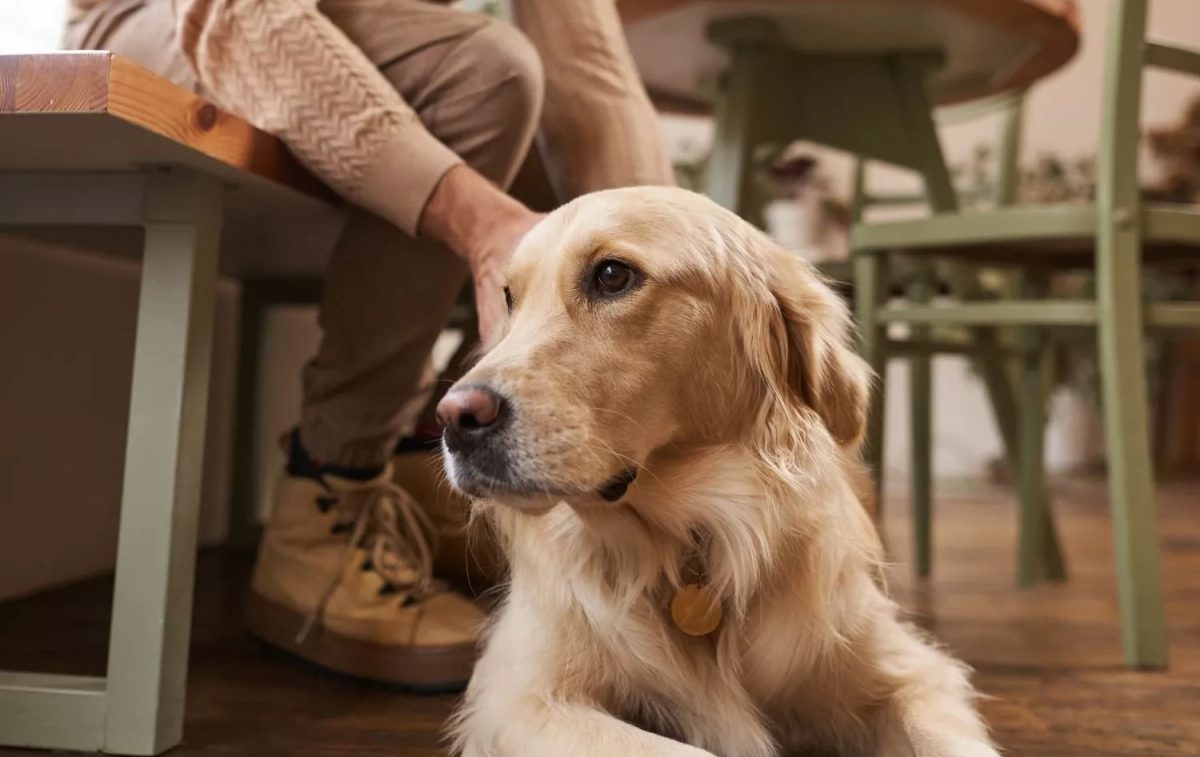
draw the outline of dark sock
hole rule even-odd
[[[326,474],[353,481],[367,481],[380,475],[384,471],[384,466],[362,468],[341,466],[333,464],[324,464],[312,457],[301,443],[298,430],[293,430],[290,436],[289,443],[287,471],[289,476],[310,478],[320,482]]]

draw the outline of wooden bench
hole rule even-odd
[[[110,255],[141,256],[142,266],[107,676],[103,679],[0,672],[0,744],[138,755],[159,754],[181,741],[214,306],[214,286],[219,273],[250,281],[313,280],[320,276],[343,222],[339,199],[303,169],[280,142],[210,103],[109,53],[59,53],[28,56],[0,56],[0,232],[46,239]],[[236,461],[246,476],[248,459]],[[311,286],[301,299],[314,299]]]

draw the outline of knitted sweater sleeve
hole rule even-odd
[[[363,53],[316,8],[316,0],[174,0],[180,46],[202,85],[222,104],[263,129],[280,137],[304,164],[343,196],[414,235],[425,204],[443,175],[461,159],[427,131],[417,115]]]

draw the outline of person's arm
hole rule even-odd
[[[676,183],[656,116],[628,48],[614,0],[513,0],[514,19],[542,55],[546,77],[546,93],[540,141],[552,158],[548,171],[560,197],[571,198],[587,192],[636,184],[667,185]]]
[[[503,305],[496,272],[512,246],[539,217],[462,163],[457,155],[428,132],[415,112],[370,61],[316,6],[315,0],[174,0],[179,44],[201,83],[224,105],[266,131],[279,136],[310,169],[344,197],[392,222],[411,235],[441,240],[471,265],[480,299],[480,329],[487,341],[498,324]]]
[[[373,64],[317,8],[313,0],[175,0],[179,45],[204,87],[214,94],[217,100],[260,128],[279,136],[310,169],[346,198],[394,222],[409,234],[415,234],[422,209],[443,175],[461,160],[427,131],[421,121]]]

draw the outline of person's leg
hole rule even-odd
[[[281,479],[255,573],[249,625],[259,636],[328,667],[405,683],[461,683],[469,671],[482,613],[459,595],[445,592],[421,599],[420,585],[431,577],[436,551],[432,533],[396,545],[406,564],[400,575],[381,569],[378,551],[357,560],[370,569],[332,567],[341,582],[318,617],[310,609],[321,606],[310,577],[331,558],[318,558],[312,543],[323,533],[311,503],[323,500],[311,483],[314,472],[319,482],[336,490],[334,511],[361,512],[363,498],[344,477],[366,479],[363,486],[390,499],[395,525],[413,527],[432,502],[415,503],[410,491],[391,487],[389,459],[402,433],[411,429],[434,384],[428,358],[469,275],[465,264],[440,244],[415,241],[384,221],[362,210],[352,210],[327,272],[320,316],[322,343],[304,373],[304,405],[287,475]],[[377,65],[440,140],[461,155],[469,166],[502,187],[510,183],[531,144],[541,104],[541,68],[531,47],[518,32],[487,18],[413,0],[336,0],[319,6]],[[293,643],[296,621],[287,610],[305,609],[318,632],[341,641],[348,654],[332,653],[320,638],[310,646]],[[390,586],[417,581],[418,605],[391,596]]]
[[[366,214],[350,224],[330,266],[321,316],[324,337],[319,353],[305,370],[305,402],[300,434],[315,458],[356,466],[380,466],[391,452],[395,481],[415,496],[438,527],[440,545],[435,564],[440,575],[466,576],[472,586],[488,586],[502,574],[502,561],[486,535],[467,533],[468,503],[445,485],[436,448],[436,425],[427,425],[395,447],[397,438],[413,433],[438,384],[428,357],[467,278],[466,266],[439,246],[415,242]],[[541,102],[541,64],[529,43],[514,29],[489,19],[418,2],[415,7],[359,0],[327,0],[319,6],[382,70],[435,134],[483,175],[504,188],[512,182],[530,146]],[[421,281],[417,290],[401,290],[396,282]],[[429,41],[413,49],[413,36]]]
[[[321,313],[324,337],[318,354],[305,371],[305,399],[300,430],[290,437],[288,469],[276,486],[271,516],[260,550],[247,609],[247,624],[257,636],[324,666],[344,672],[418,687],[451,688],[463,684],[470,672],[481,612],[465,599],[431,581],[433,535],[410,495],[389,482],[388,458],[398,438],[418,412],[432,382],[426,361],[468,273],[464,265],[441,245],[416,242],[369,213],[354,209],[330,265]],[[511,181],[528,150],[539,115],[542,87],[540,64],[531,46],[518,32],[487,18],[413,0],[332,0],[319,6],[377,65],[415,109],[430,130],[482,174],[503,187]],[[66,37],[71,45],[114,49],[186,86],[195,86],[178,67],[169,0],[120,1],[74,25]]]
[[[411,428],[434,386],[426,361],[469,274],[464,263],[439,244],[411,240],[393,226],[363,211],[355,211],[331,260],[320,317],[324,335],[320,350],[305,372],[305,400],[300,433],[304,444],[317,459],[347,466],[379,466],[385,463],[402,432]],[[480,173],[503,188],[509,186],[532,142],[541,103],[541,69],[534,49],[515,29],[486,18],[415,0],[327,0],[318,6],[372,59],[418,113],[430,131]]]

